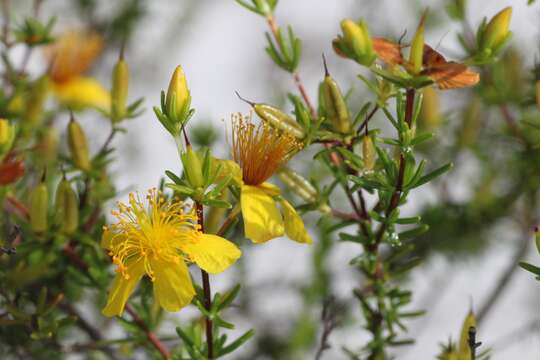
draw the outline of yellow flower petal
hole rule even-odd
[[[120,316],[123,311],[128,298],[135,288],[136,285],[145,272],[143,260],[140,260],[135,263],[129,265],[126,272],[128,276],[127,280],[124,275],[120,273],[117,274],[114,281],[108,297],[108,301],[105,307],[102,311],[103,315],[110,317],[117,315]]]
[[[125,234],[117,233],[110,230],[106,228],[103,232],[101,242],[101,247],[105,249],[110,249],[117,245],[119,243],[123,241],[125,241]]]
[[[187,266],[182,259],[179,263],[150,260],[151,265],[155,278],[153,285],[155,298],[164,309],[170,312],[175,312],[179,310],[190,303],[195,293]]]
[[[284,235],[284,228],[282,218],[280,213],[273,198],[260,188],[255,186],[243,185],[241,188],[241,194],[240,199],[242,212],[244,223],[245,237],[256,243],[261,243],[280,236]]]
[[[303,221],[294,208],[288,201],[282,199],[281,203],[283,212],[284,223],[285,227],[285,232],[290,239],[296,241],[300,243],[304,243],[308,244],[312,243],[312,240],[305,228]]]
[[[195,263],[204,270],[210,273],[219,273],[225,270],[237,260],[241,256],[241,252],[235,244],[221,237],[215,235],[199,233],[198,239],[193,241],[187,242],[181,245],[181,250],[185,252],[190,258]]]
[[[52,88],[53,92],[60,102],[68,106],[76,108],[94,107],[101,110],[108,111],[110,108],[110,94],[100,83],[93,79],[88,77],[77,77],[60,83],[53,83]]]

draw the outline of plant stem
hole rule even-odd
[[[211,297],[211,291],[209,277],[208,273],[205,270],[201,269],[204,296],[205,300],[205,308],[210,312],[212,303]],[[206,317],[206,337],[208,352],[208,359],[213,359],[213,325],[211,317]],[[196,211],[199,227],[200,225],[200,231],[204,233],[204,220],[203,205],[199,203],[196,203]]]
[[[133,308],[129,304],[125,304],[125,309],[130,315],[133,319],[136,324],[144,331],[148,339],[151,343],[160,353],[164,359],[169,359],[169,353],[164,345],[157,337],[147,326],[144,321],[140,318]]]

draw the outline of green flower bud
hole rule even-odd
[[[422,70],[424,47],[424,16],[421,20],[416,32],[413,38],[410,51],[409,57],[409,61],[411,65],[411,70],[413,74],[419,74]]]
[[[185,75],[181,66],[177,66],[171,78],[166,96],[166,100],[165,105],[167,114],[173,121],[182,123],[188,113],[191,100],[190,94]]]
[[[338,85],[328,73],[327,73],[323,82],[323,98],[325,111],[328,119],[331,123],[334,130],[342,134],[346,134],[350,132],[351,128],[351,120],[348,108],[344,98]]]
[[[15,126],[11,125],[8,120],[4,119],[0,119],[0,161],[4,156],[11,148],[13,144],[15,137]]]
[[[59,137],[57,129],[53,127],[48,127],[43,133],[37,146],[38,152],[40,155],[37,160],[42,164],[48,165],[54,163],[56,160],[58,155]]]
[[[364,164],[364,169],[368,171],[373,170],[374,167],[376,162],[376,151],[372,138],[367,135],[363,137],[362,144],[362,153]]]
[[[91,167],[90,157],[89,152],[87,140],[86,136],[82,128],[77,121],[76,122],[73,116],[72,116],[68,125],[68,143],[72,159],[76,167],[84,171],[89,171]]]
[[[291,169],[284,167],[279,170],[277,174],[280,179],[290,190],[301,198],[305,201],[309,203],[314,203],[317,199],[317,191],[314,187],[309,181],[299,174]],[[326,204],[319,204],[318,210],[326,214],[331,212],[330,207]]]
[[[252,104],[255,112],[263,121],[267,123],[271,126],[282,131],[290,134],[299,139],[303,139],[305,137],[305,133],[298,123],[291,117],[287,114],[280,110],[270,105],[264,104]]]
[[[121,58],[120,58],[113,68],[113,78],[111,94],[111,115],[113,122],[117,122],[123,119],[126,115],[126,104],[128,92],[129,76],[129,71],[127,63]]]
[[[38,124],[41,119],[43,114],[44,104],[46,99],[49,86],[49,79],[47,75],[43,75],[43,76],[36,80],[31,89],[24,118],[25,122],[32,126]]]
[[[184,167],[184,172],[189,183],[193,188],[202,188],[205,182],[202,171],[202,164],[198,154],[194,151],[190,145],[188,145],[186,151],[181,155],[181,159]]]
[[[47,215],[48,217],[48,189],[44,183],[40,183],[33,189],[30,195],[30,210],[29,214],[30,220],[30,225],[32,230],[37,233],[42,233],[46,231],[48,226]]]
[[[504,43],[510,34],[509,29],[510,21],[512,13],[512,7],[506,7],[494,16],[487,25],[484,30],[482,35],[481,44],[481,50],[488,50],[492,53],[496,52]]]
[[[344,36],[337,40],[334,46],[338,54],[344,54],[349,56],[362,65],[369,66],[373,63],[376,57],[366,23],[362,20],[358,23],[350,19],[344,19],[340,24]]]
[[[79,223],[79,202],[76,194],[68,180],[62,179],[60,182],[56,192],[55,202],[56,216],[56,221],[60,226],[61,232],[67,235],[71,235],[77,230]]]

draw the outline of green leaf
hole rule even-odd
[[[165,173],[174,183],[179,184],[183,184],[183,181],[175,174],[172,171],[166,170]]]
[[[252,329],[242,335],[227,346],[219,350],[218,355],[218,356],[222,356],[230,353],[234,351],[250,339],[255,333],[256,332]]]
[[[535,266],[531,264],[524,262],[520,262],[519,265],[524,269],[536,275],[540,276],[540,267]]]
[[[447,164],[442,166],[433,171],[428,174],[421,177],[418,181],[413,184],[412,183],[410,189],[413,189],[431,181],[432,180],[448,171],[453,167],[453,163],[449,163]]]

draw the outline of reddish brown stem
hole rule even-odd
[[[212,306],[211,295],[211,291],[209,277],[208,273],[205,270],[201,269],[201,273],[202,279],[204,296],[205,300],[205,306],[206,310],[210,311]],[[213,359],[213,323],[210,317],[206,317],[206,337],[208,352],[208,359]],[[196,203],[196,212],[199,226],[200,227],[199,231],[204,232],[204,218],[203,207],[201,203]]]
[[[140,318],[133,308],[128,304],[126,304],[125,309],[130,315],[135,323],[144,331],[147,338],[152,344],[160,353],[164,359],[168,359],[170,355],[168,350],[164,345],[157,337],[147,326],[144,321]]]

